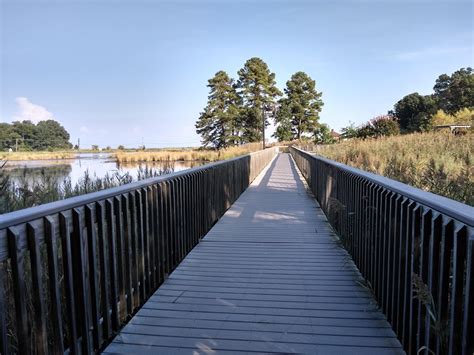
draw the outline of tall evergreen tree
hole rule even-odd
[[[243,109],[243,136],[246,142],[254,142],[262,139],[263,143],[265,142],[265,127],[269,124],[268,119],[274,116],[276,109],[276,98],[281,95],[280,90],[276,87],[275,74],[271,73],[267,65],[262,59],[254,57],[246,61],[244,67],[238,71],[239,78],[237,86],[242,99]]]
[[[208,80],[208,85],[210,92],[207,105],[204,109],[195,125],[197,133],[201,135],[202,139],[203,146],[211,146],[218,149],[224,148],[237,143],[241,135],[239,103],[239,98],[235,89],[234,82],[225,71],[218,71],[214,77]]]
[[[286,141],[290,141],[294,139],[294,136],[290,108],[287,98],[283,98],[279,100],[279,107],[275,116],[276,129],[273,135],[279,142]]]
[[[315,81],[304,72],[300,71],[292,75],[291,79],[287,81],[285,90],[286,98],[280,101],[281,107],[283,111],[280,115],[280,120],[285,119],[281,116],[287,115],[286,120],[290,119],[292,124],[292,130],[295,138],[300,139],[304,133],[308,133],[312,134],[318,127],[319,114],[323,105],[321,98],[322,93],[317,91]]]

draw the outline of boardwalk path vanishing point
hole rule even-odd
[[[190,253],[106,349],[105,353],[219,354],[236,353],[377,354],[403,353],[400,343],[377,306],[370,292],[362,286],[363,281],[349,256],[337,243],[334,233],[314,198],[310,194],[289,154],[279,154]]]

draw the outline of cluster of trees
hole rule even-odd
[[[373,119],[360,127],[356,127],[352,124],[342,129],[342,137],[349,138],[355,137],[361,138],[387,136],[403,133],[421,132],[429,130],[434,126],[438,125],[461,124],[474,125],[474,73],[472,68],[462,68],[451,75],[443,74],[439,76],[433,88],[434,93],[430,95],[421,95],[416,92],[405,96],[395,104],[393,110],[389,111],[387,115],[380,116]]]
[[[304,72],[296,72],[287,83],[283,94],[276,86],[275,76],[262,59],[254,57],[246,61],[244,67],[238,71],[238,79],[234,80],[224,71],[217,72],[214,77],[208,80],[208,86],[210,90],[207,104],[196,123],[196,132],[201,135],[203,146],[219,149],[235,145],[253,142],[265,141],[265,127],[269,125],[269,121],[273,119],[277,127],[274,135],[279,141],[298,139],[304,136],[313,136],[318,126],[319,113],[322,107],[321,93],[317,91],[315,82]]]
[[[202,145],[219,149],[235,145],[265,140],[265,128],[272,119],[276,126],[274,137],[281,141],[299,140],[303,138],[310,138],[321,145],[335,142],[329,126],[318,122],[323,103],[321,99],[321,92],[317,91],[315,81],[304,72],[296,72],[287,82],[283,93],[276,87],[275,74],[270,71],[266,63],[259,58],[250,58],[238,72],[238,79],[234,80],[225,71],[219,71],[207,83],[210,90],[207,104],[196,123],[196,132],[202,136]],[[386,136],[430,130],[434,125],[461,124],[474,124],[474,75],[473,68],[462,68],[450,75],[440,75],[436,81],[431,95],[422,95],[416,92],[407,95],[397,102],[388,114],[376,117],[363,125],[356,127],[352,124],[342,129],[342,138],[362,138]]]
[[[385,136],[389,136],[396,135],[400,134],[400,126],[398,120],[395,116],[390,114],[378,116],[374,118],[366,123],[356,128],[353,123],[346,127],[342,129],[341,136],[343,138],[363,138],[363,139],[371,137],[374,138]]]
[[[416,132],[429,130],[432,126],[435,115],[439,112],[441,114],[455,115],[460,111],[466,109],[470,110],[474,109],[474,73],[471,67],[466,68],[462,68],[451,75],[443,74],[439,76],[433,88],[434,93],[430,95],[421,95],[416,92],[405,96],[394,105],[394,110],[390,112],[396,116],[400,125],[400,130],[404,133]],[[439,118],[435,124],[445,124]],[[463,122],[452,122],[455,123],[465,123]]]
[[[0,123],[0,151],[6,151],[10,149],[15,150],[29,151],[38,150],[69,149],[73,146],[69,143],[70,135],[60,123],[54,120],[49,120],[41,121],[35,124],[28,120],[23,121],[16,121],[12,123]]]

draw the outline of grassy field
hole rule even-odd
[[[54,152],[44,151],[38,152],[32,151],[34,152],[0,152],[0,160],[16,161],[31,160],[51,160],[66,159],[70,159],[74,158],[77,153],[73,151],[60,151]]]
[[[365,140],[353,139],[332,145],[318,146],[315,150],[319,155],[371,172],[386,176],[430,192],[448,197],[474,206],[474,167],[473,163],[474,141],[474,135],[471,131],[465,135],[457,136],[447,132],[431,132],[427,133],[396,136],[377,139]]]
[[[209,162],[228,159],[245,154],[256,151],[261,149],[261,143],[253,143],[234,147],[221,150],[192,149],[176,150],[141,151],[131,152],[116,152],[115,154],[116,158],[119,163],[142,162],[169,161],[205,161]]]

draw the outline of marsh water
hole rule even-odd
[[[6,170],[13,181],[18,181],[24,178],[28,180],[33,180],[37,177],[44,176],[56,178],[59,181],[69,177],[73,186],[82,178],[87,171],[91,177],[103,178],[106,174],[112,175],[117,173],[121,175],[130,174],[135,180],[139,168],[150,168],[154,170],[171,170],[175,172],[184,170],[205,164],[205,162],[187,161],[170,162],[128,163],[118,163],[111,154],[103,153],[85,153],[77,155],[74,159],[50,160],[12,161],[7,162]]]

